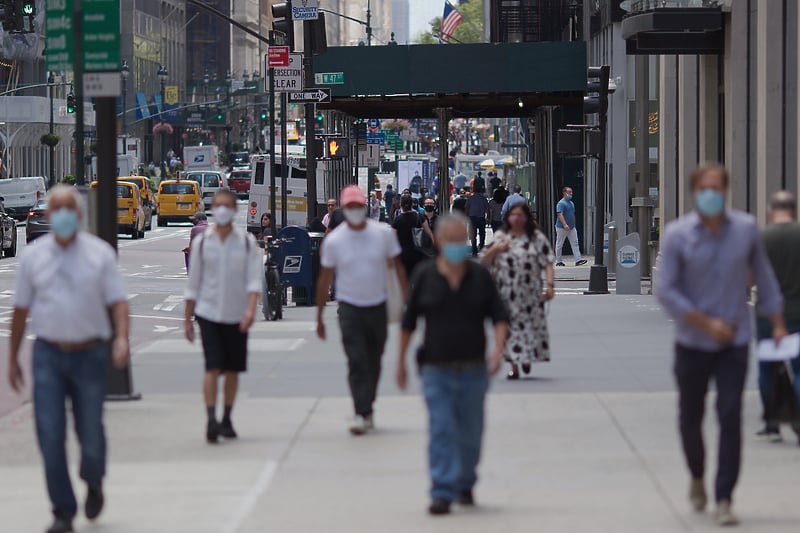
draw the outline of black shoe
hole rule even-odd
[[[556,263],[555,266],[560,267],[562,267],[567,266],[562,262],[560,261]]]
[[[207,424],[206,438],[208,443],[217,443],[220,432],[220,424],[215,421],[209,421]]]
[[[219,426],[219,435],[225,438],[230,439],[234,439],[238,437],[232,425],[232,421],[229,419],[223,419],[222,423]]]
[[[104,495],[101,487],[93,488],[89,486],[87,496],[85,503],[85,515],[90,520],[96,519],[102,511],[104,504]]]
[[[474,506],[475,504],[473,494],[471,490],[460,491],[458,498],[458,504],[465,506]]]
[[[522,370],[526,375],[531,373],[532,368],[530,363],[523,363],[521,366]]]
[[[575,263],[575,266],[580,266],[584,265],[589,261],[585,259],[581,259]]]
[[[47,529],[45,533],[70,533],[74,532],[72,525],[72,520],[67,518],[56,516],[54,521],[52,525]]]
[[[441,498],[435,498],[430,505],[428,510],[431,515],[441,515],[450,514],[451,501]]]
[[[507,380],[518,380],[519,378],[519,372],[515,369],[513,369],[508,372],[507,377],[506,375]]]

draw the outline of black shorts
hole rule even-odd
[[[239,331],[239,324],[226,324],[213,322],[197,316],[197,321],[199,325],[204,353],[206,371],[215,370],[226,372],[245,372],[247,368],[247,346],[248,334]]]

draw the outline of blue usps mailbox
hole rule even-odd
[[[305,296],[305,305],[313,305],[314,298],[311,253],[311,239],[307,230],[296,226],[290,226],[283,229],[278,233],[278,238],[282,241],[278,258],[278,263],[281,274],[282,283],[295,289],[301,289]]]

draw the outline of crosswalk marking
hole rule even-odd
[[[168,295],[164,300],[164,301],[154,306],[153,309],[155,311],[167,311],[165,312],[173,311],[177,307],[183,303],[184,299],[182,295]]]

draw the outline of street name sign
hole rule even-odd
[[[327,88],[309,88],[302,91],[289,93],[289,103],[326,103],[331,101],[331,90]]]
[[[289,53],[289,63],[287,67],[278,67],[274,68],[275,85],[274,90],[277,92],[298,92],[303,90],[303,76],[302,53]]]
[[[83,46],[83,69],[87,72],[120,71],[120,5],[118,0],[82,0]],[[45,19],[46,35],[46,69],[52,71],[67,71],[74,70],[74,59],[73,38],[74,30],[73,11],[74,7],[73,0],[47,0]]]
[[[46,30],[46,70],[51,71],[68,71],[73,69],[73,0],[49,0],[46,4],[45,22]]]
[[[287,46],[270,46],[268,50],[268,67],[289,67],[289,60],[290,48]]]
[[[315,73],[315,84],[320,85],[329,85],[344,84],[344,72],[333,72],[331,73]]]
[[[84,70],[88,72],[95,71],[120,71],[120,0],[83,0],[83,44]]]
[[[315,20],[319,18],[319,0],[296,0],[292,5],[292,19],[296,21]]]

